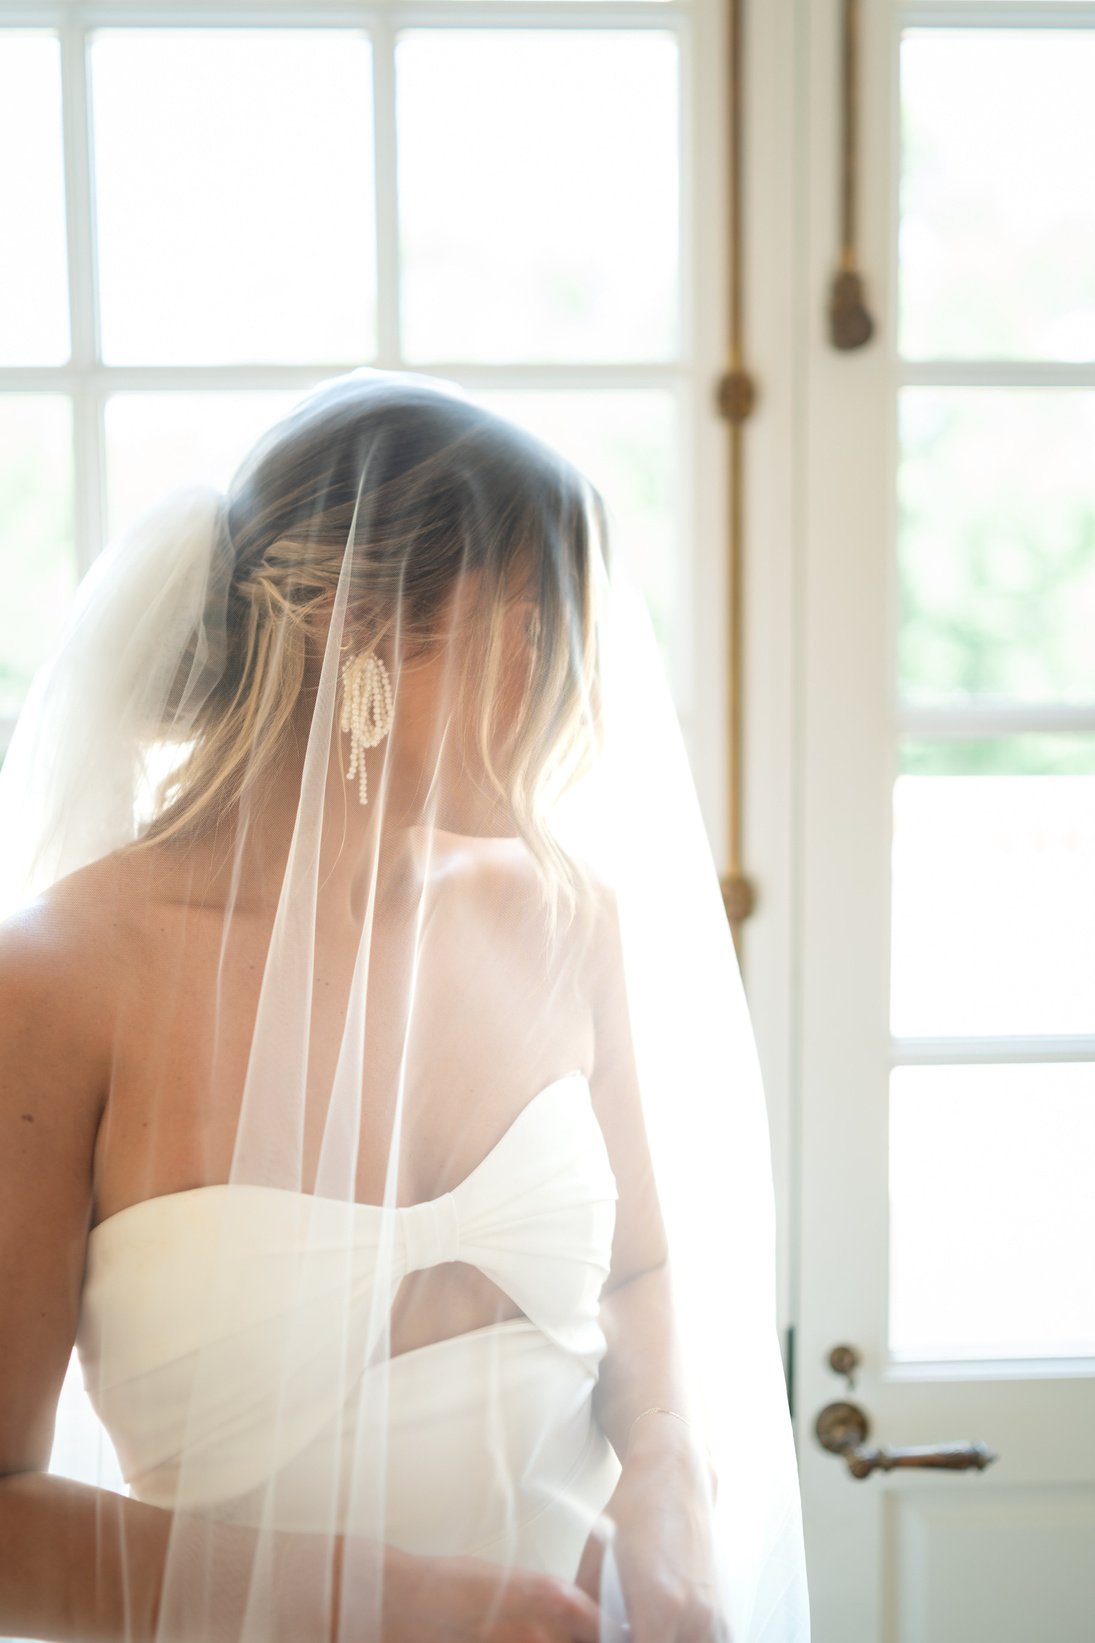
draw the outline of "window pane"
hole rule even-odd
[[[900,772],[915,775],[1042,775],[1095,774],[1095,736],[1053,732],[982,738],[955,737],[949,740],[903,738],[899,746]]]
[[[200,480],[226,489],[238,464],[258,437],[304,396],[295,390],[278,392],[139,392],[115,394],[106,402],[108,534],[115,535],[167,491],[181,484]]]
[[[679,568],[676,544],[676,416],[673,395],[660,391],[501,391],[476,393],[477,400],[532,431],[571,459],[601,491],[609,514],[609,552],[618,555],[643,590],[658,637],[671,665],[675,659],[679,635]]]
[[[397,45],[398,119],[404,349],[414,361],[665,359],[677,347],[677,46],[667,32],[499,30],[404,31]]]
[[[331,30],[127,29],[98,31],[92,46],[95,165],[104,358],[113,363],[359,362],[375,349],[375,280],[370,46],[364,34]]]
[[[0,602],[0,717],[15,717],[36,668],[43,662],[59,637],[77,579],[73,541],[71,412],[68,400],[60,395],[12,393],[0,396],[0,504],[3,598]]]
[[[1095,393],[1083,390],[910,388],[901,394],[899,681],[904,696],[921,701],[1003,696],[1032,701],[1095,701],[1095,494],[1090,483],[1095,446]]]
[[[69,353],[60,63],[58,38],[45,32],[5,30],[0,31],[0,149],[5,161],[0,167],[0,221],[4,226],[6,253],[0,260],[0,364],[9,365],[64,363]]]
[[[1095,1065],[1078,1063],[895,1067],[890,1084],[890,1350],[898,1358],[981,1358],[1095,1355],[1095,1290],[1090,1277],[1095,1243],[1095,1197],[1091,1190],[1091,1161],[1095,1154]]]
[[[899,775],[894,786],[892,873],[891,1030],[897,1035],[1095,1033],[1095,873],[1091,863],[1095,829],[1095,735],[1081,755],[1074,737],[1071,758],[1084,774]],[[1006,742],[993,760],[997,770],[1006,763]]]
[[[1095,35],[1081,30],[924,30],[908,31],[902,45],[903,164],[901,195],[901,351],[908,357],[1030,357],[1068,361],[1095,359],[1095,240],[1091,233],[1090,155],[1095,147]]]

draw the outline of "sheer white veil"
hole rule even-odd
[[[744,990],[665,672],[642,600],[626,578],[596,488],[561,455],[438,378],[368,368],[322,384],[261,438],[224,493],[194,485],[168,495],[95,562],[56,652],[36,678],[0,774],[0,915],[73,884],[145,961],[103,938],[123,1037],[104,1104],[134,1114],[150,1065],[146,1139],[105,1148],[77,1342],[88,1391],[113,1438],[130,1492],[172,1514],[156,1637],[245,1641],[385,1638],[385,1548],[486,1558],[504,1581],[517,1567],[553,1567],[571,1580],[588,1534],[607,1544],[598,1586],[603,1643],[638,1624],[603,1509],[620,1467],[595,1413],[601,1372],[642,1387],[646,1338],[605,1324],[624,1239],[665,1246],[679,1376],[672,1395],[719,1481],[702,1505],[712,1549],[716,1607],[734,1643],[809,1643],[809,1621],[796,1460],[776,1328],[773,1177],[764,1089]],[[626,1041],[601,1042],[600,991],[621,1001]],[[347,773],[355,744],[367,771],[367,800]]]

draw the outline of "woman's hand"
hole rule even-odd
[[[601,1643],[597,1602],[566,1580],[517,1568],[504,1569],[488,1561],[472,1557],[423,1557],[387,1549],[385,1562],[383,1643]],[[341,1632],[345,1643],[353,1643],[353,1624]]]
[[[613,1527],[611,1541],[627,1616],[624,1643],[730,1643],[728,1627],[717,1613],[709,1523],[714,1484],[705,1458],[694,1450],[689,1436],[669,1431],[670,1422],[650,1421],[648,1433],[636,1428],[617,1486],[603,1510]],[[599,1594],[606,1540],[594,1530],[587,1541],[575,1580],[580,1589],[591,1596]]]

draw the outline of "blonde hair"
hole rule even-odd
[[[545,888],[572,903],[583,876],[550,832],[544,811],[592,759],[599,734],[599,679],[596,596],[608,549],[606,511],[599,491],[555,450],[468,399],[414,383],[362,381],[351,376],[313,394],[260,441],[230,485],[219,550],[230,563],[225,666],[190,732],[191,746],[165,785],[140,844],[205,833],[284,752],[317,647],[321,648],[351,543],[345,631],[361,631],[372,645],[394,632],[401,657],[446,642],[441,615],[462,573],[475,572],[471,624],[474,640],[457,660],[474,705],[478,752],[490,783],[540,867]],[[534,602],[538,622],[506,771],[498,771],[492,752],[498,723],[505,609],[518,587]],[[180,688],[193,661],[189,653],[179,665]]]

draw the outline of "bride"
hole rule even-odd
[[[611,557],[602,498],[558,453],[435,378],[362,369],[319,387],[259,441],[225,493],[174,492],[95,563],[58,651],[36,680],[0,777],[5,922],[0,927],[0,1632],[20,1638],[408,1643],[808,1643],[809,1629],[794,1449],[775,1334],[771,1170],[764,1105],[748,1014],[656,646]],[[118,1452],[127,1495],[48,1472],[58,1390],[75,1344],[89,1398]]]

